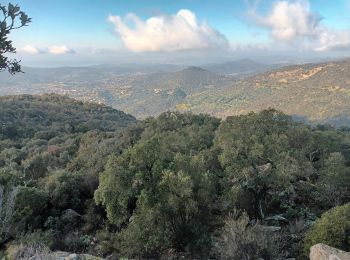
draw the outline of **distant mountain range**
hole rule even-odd
[[[217,115],[223,117],[230,115],[243,114],[253,111],[258,111],[268,107],[272,107],[287,113],[312,122],[329,123],[336,125],[350,125],[350,60],[338,61],[314,64],[295,65],[273,70],[235,82],[230,85],[215,91],[208,90],[197,95],[193,95],[187,98],[186,108],[194,112],[205,112]]]
[[[25,93],[29,94],[52,93],[65,94],[81,100],[108,104],[116,108],[132,114],[139,118],[156,115],[167,110],[191,111],[197,113],[207,113],[222,117],[262,110],[269,107],[273,107],[287,113],[303,119],[322,123],[327,122],[337,125],[350,125],[350,60],[346,60],[311,64],[294,65],[282,67],[278,65],[267,65],[246,59],[218,64],[207,64],[200,67],[187,67],[175,65],[127,65],[119,66],[103,65],[87,67],[39,68],[24,68],[26,73],[13,76],[0,72],[0,95],[18,94]]]
[[[224,75],[230,75],[239,78],[243,78],[250,75],[254,75],[255,74],[264,72],[273,68],[277,67],[279,65],[269,65],[257,62],[250,59],[243,59],[239,60],[222,63],[214,64],[208,64],[203,66],[203,68],[216,73]]]
[[[222,87],[232,83],[234,80],[197,67],[189,67],[176,72],[158,72],[138,77],[129,85],[121,89],[110,88],[105,94],[108,95],[108,99],[112,105],[126,111],[139,117],[152,116],[167,110],[173,109],[179,104],[185,102],[187,97],[205,91]]]

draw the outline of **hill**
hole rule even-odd
[[[158,114],[164,111],[174,108],[177,104],[182,102],[187,95],[199,92],[208,89],[221,87],[222,85],[232,81],[232,79],[220,76],[212,72],[195,67],[191,67],[183,69],[179,66],[163,65],[151,65],[147,66],[125,65],[125,67],[117,66],[108,66],[47,68],[24,68],[25,73],[17,75],[13,77],[4,73],[0,74],[0,95],[54,93],[66,95],[80,100],[105,104],[132,114],[138,117],[145,117]],[[161,67],[163,71],[158,71]]]
[[[144,79],[145,83],[144,87],[150,87],[154,89],[165,90],[169,90],[180,89],[187,94],[191,94],[204,89],[208,88],[212,88],[219,85],[224,82],[226,78],[218,75],[210,71],[203,69],[199,67],[188,67],[184,69],[176,72],[170,73],[161,73],[161,72],[150,75]]]
[[[109,104],[122,110],[142,118],[149,116],[154,116],[168,110],[173,109],[184,101],[188,95],[190,95],[211,89],[217,89],[230,82],[232,82],[232,79],[222,76],[216,74],[198,67],[189,67],[182,70],[174,72],[159,72],[140,76],[134,80],[127,86],[120,88],[111,88],[107,89],[103,92],[108,98],[108,104]]]
[[[96,129],[104,131],[116,131],[129,125],[136,122],[136,119],[132,116],[107,106],[91,103],[84,103],[65,96],[61,96],[53,94],[48,94],[39,96],[24,95],[16,96],[8,96],[0,97],[0,138],[5,139],[32,138],[41,134],[46,139],[49,137],[45,135],[53,136],[64,133],[73,133],[86,132],[90,130]]]
[[[272,68],[273,68],[273,66],[257,62],[250,59],[241,59],[239,60],[222,63],[212,64],[203,65],[203,68],[214,72],[220,74],[225,75],[229,75],[241,78],[247,77],[247,76],[260,73],[268,70]]]
[[[186,108],[195,112],[205,112],[222,117],[247,113],[251,111],[258,111],[271,107],[275,108],[289,114],[298,116],[314,122],[325,122],[337,125],[349,125],[350,111],[350,60],[339,61],[314,64],[294,65],[267,72],[238,81],[225,88],[210,90],[201,93],[188,96],[185,105]]]
[[[66,96],[61,96],[54,94],[47,94],[39,96],[25,95],[0,97],[0,252],[6,242],[33,224],[33,214],[40,214],[35,221],[42,223],[35,228],[43,227],[48,216],[60,216],[63,208],[71,210],[73,206],[78,213],[85,207],[98,185],[98,175],[104,168],[108,155],[120,152],[128,138],[121,135],[124,128],[131,127],[137,123],[136,119],[132,116],[107,106],[75,100]],[[51,193],[51,203],[45,193],[46,189],[56,190],[56,195]],[[59,202],[63,198],[68,199],[63,204]],[[54,186],[61,182],[61,187]],[[74,175],[66,173],[75,171]]]

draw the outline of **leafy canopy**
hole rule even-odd
[[[12,5],[10,2],[7,6],[0,4],[0,9],[2,13],[2,20],[0,17],[0,71],[4,71],[7,70],[10,74],[14,74],[18,72],[22,72],[21,70],[20,61],[13,59],[9,59],[6,54],[12,53],[16,53],[16,49],[13,45],[12,41],[9,38],[11,31],[15,30],[28,25],[32,21],[25,12],[21,11],[19,5]]]

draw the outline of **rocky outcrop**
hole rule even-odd
[[[50,253],[37,255],[30,258],[28,259],[33,260],[103,260],[103,258],[97,257],[91,255],[85,254],[79,254],[71,253],[60,251]]]
[[[350,260],[350,253],[328,246],[324,244],[320,243],[315,245],[310,248],[310,260]]]

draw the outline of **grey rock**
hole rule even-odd
[[[350,260],[350,253],[337,249],[321,243],[315,245],[310,248],[310,260]]]

